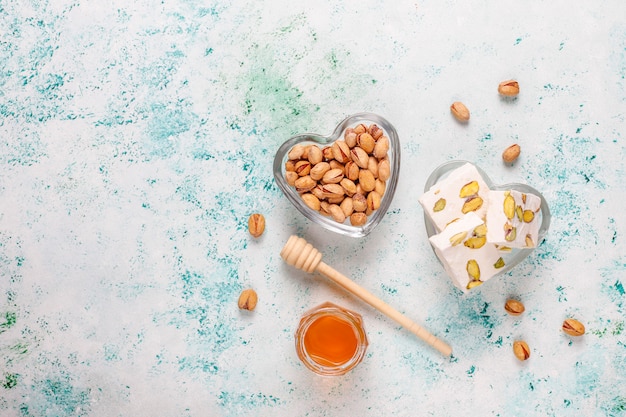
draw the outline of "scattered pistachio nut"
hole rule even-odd
[[[519,144],[513,144],[505,149],[502,154],[502,158],[505,163],[512,163],[519,157],[521,150],[521,148]]]
[[[501,82],[498,87],[498,92],[502,95],[510,97],[517,96],[519,93],[519,83],[515,80],[507,80]]]
[[[520,361],[523,361],[528,360],[531,354],[530,349],[528,345],[525,341],[515,341],[513,344],[513,351],[515,355]]]
[[[250,311],[254,310],[257,304],[258,298],[256,291],[252,289],[244,289],[240,294],[238,301],[238,305],[239,309],[246,310],[250,310]]]
[[[265,229],[265,219],[263,215],[258,213],[253,213],[255,214],[250,215],[248,221],[248,228],[249,232],[252,236],[256,238],[261,236]]]
[[[467,107],[461,102],[455,102],[451,104],[450,108],[451,112],[456,119],[461,122],[467,122],[470,118],[470,113]]]
[[[524,304],[521,302],[517,300],[513,299],[508,299],[505,303],[504,308],[509,315],[517,316],[521,315],[525,310]]]
[[[563,321],[562,330],[567,334],[571,336],[582,336],[585,332],[585,327],[582,323],[577,320],[570,318]]]

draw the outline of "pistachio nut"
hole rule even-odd
[[[310,193],[305,193],[301,195],[302,200],[304,201],[307,206],[313,210],[318,211],[320,210],[320,201],[314,194]]]
[[[312,145],[309,147],[307,159],[309,160],[309,161],[313,166],[323,161],[323,155],[321,149],[316,145]]]
[[[457,233],[450,237],[449,239],[450,243],[452,246],[456,246],[460,244],[464,241],[467,236],[467,232],[463,231],[458,233]]]
[[[345,172],[345,177],[355,182],[358,178],[359,173],[360,169],[358,165],[353,161],[350,161],[345,164],[344,170]]]
[[[356,192],[352,197],[353,201],[353,207],[356,212],[365,212],[367,208],[367,201],[365,196],[361,193]]]
[[[367,132],[375,139],[373,140],[378,140],[383,134],[384,133],[382,129],[377,125],[376,124],[372,124],[368,127]]]
[[[249,232],[252,236],[256,238],[261,236],[265,229],[265,219],[263,215],[258,213],[254,213],[249,216],[248,221],[248,228]]]
[[[331,146],[333,156],[335,160],[343,164],[344,164],[350,160],[350,150],[348,146],[345,141],[338,140],[334,142]]]
[[[367,168],[372,173],[375,178],[379,178],[379,163],[378,159],[370,155]]]
[[[354,129],[354,131],[357,135],[363,133],[367,131],[367,127],[365,124],[361,123],[362,124],[358,124]]]
[[[354,211],[353,203],[353,199],[350,197],[348,197],[343,199],[339,205],[343,212],[346,218],[350,217],[351,215]]]
[[[355,133],[354,129],[350,128],[348,128],[344,133],[344,140],[349,147],[351,148],[355,146],[356,146],[357,138],[357,133]]]
[[[446,204],[446,200],[443,198],[439,198],[435,203],[433,208],[433,212],[438,212],[442,211],[445,208]]]
[[[361,226],[366,224],[367,220],[367,216],[365,213],[361,212],[354,212],[350,217],[350,221],[351,225],[356,226]]]
[[[350,156],[352,160],[356,163],[359,168],[366,169],[368,168],[369,160],[369,156],[367,152],[360,147],[356,146],[350,152]]]
[[[376,142],[375,146],[373,150],[373,155],[380,160],[380,159],[384,159],[387,155],[389,148],[389,141],[388,137],[383,135]]]
[[[512,226],[511,224],[507,222],[504,226],[505,236],[504,236],[506,241],[511,242],[515,241],[516,237],[516,227]]]
[[[579,321],[575,319],[569,318],[563,321],[562,330],[567,334],[571,336],[582,336],[585,332],[585,326]]]
[[[465,246],[471,249],[478,249],[482,247],[486,244],[487,238],[486,240],[486,236],[476,237],[478,236],[475,236],[468,238],[464,243]]]
[[[459,195],[460,198],[465,198],[476,195],[478,193],[479,189],[479,185],[477,181],[471,181],[463,186],[460,190]]]
[[[322,182],[326,184],[336,184],[341,182],[341,181],[344,177],[344,170],[339,168],[334,168],[336,169],[331,169],[326,172],[323,176],[322,178]]]
[[[464,204],[461,210],[463,214],[469,213],[469,212],[478,210],[482,205],[484,200],[480,197],[476,196],[474,197],[469,197]]]
[[[471,289],[479,286],[483,284],[483,282],[479,280],[473,280],[468,283],[466,287],[468,290],[472,290]]]
[[[512,163],[519,157],[521,150],[520,145],[516,144],[513,144],[505,149],[502,154],[502,158],[505,163]]]
[[[372,211],[377,210],[380,206],[382,197],[379,193],[373,190],[373,191],[369,192],[366,199],[367,205],[367,209],[368,211]]]
[[[297,144],[290,149],[288,153],[288,158],[291,160],[298,160],[301,158],[304,151],[304,145],[298,144]]]
[[[472,259],[471,259],[467,261],[466,269],[468,274],[472,280],[479,280],[480,278],[480,269],[478,264],[476,260]]]
[[[524,210],[523,213],[522,217],[524,222],[529,223],[533,221],[535,215],[533,211],[531,210]]]
[[[335,204],[331,204],[328,208],[328,210],[330,214],[333,219],[334,220],[339,223],[343,223],[346,219],[346,217],[343,211],[339,205]]]
[[[530,354],[530,349],[528,345],[525,341],[515,341],[513,344],[513,350],[514,354],[520,361],[524,361],[528,359],[529,359],[531,352]]]
[[[258,299],[257,293],[252,289],[244,289],[240,294],[238,301],[238,305],[239,309],[252,311],[256,307]]]
[[[305,175],[307,176],[299,177],[294,183],[297,192],[301,193],[306,192],[311,190],[317,185],[316,181],[312,179],[310,175]]]
[[[294,168],[296,173],[300,176],[302,176],[309,175],[311,170],[311,163],[307,160],[300,160],[296,163]]]
[[[363,169],[359,171],[359,183],[364,191],[367,192],[374,190],[375,186],[375,179],[373,175],[369,170]]]
[[[387,181],[390,177],[391,172],[390,171],[390,164],[389,159],[384,159],[379,162],[378,167],[378,178],[382,180],[383,181]]]
[[[309,174],[313,180],[318,181],[322,179],[325,173],[329,171],[331,168],[330,169],[330,164],[327,162],[321,162],[317,164],[316,164],[312,167],[310,172]]]
[[[470,113],[467,107],[461,102],[456,102],[452,103],[451,107],[450,105],[450,110],[453,115],[458,121],[463,122],[467,122],[470,118]]]
[[[505,303],[504,307],[505,311],[511,315],[516,316],[518,316],[522,314],[525,310],[524,304],[519,301],[514,299],[508,299]]]
[[[357,137],[357,146],[358,146],[363,149],[367,154],[371,153],[374,149],[376,142],[371,134],[370,134],[366,132],[359,134]]]
[[[473,232],[474,236],[479,237],[485,237],[487,233],[487,227],[485,223],[484,223],[474,228]]]
[[[502,95],[511,97],[514,96],[518,95],[520,90],[519,85],[519,83],[515,80],[507,80],[501,82],[498,87],[498,92]]]
[[[348,178],[344,177],[340,182],[339,184],[344,188],[345,193],[347,196],[351,196],[355,194],[356,192],[356,186],[354,182]]]
[[[513,197],[509,194],[504,198],[503,205],[503,210],[505,215],[509,220],[513,219],[513,218],[515,214],[515,201]]]

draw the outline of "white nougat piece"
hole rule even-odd
[[[538,242],[539,220],[539,213],[541,206],[541,200],[538,196],[513,190],[506,191],[491,191],[487,208],[486,223],[488,228],[487,237],[488,241],[497,245],[513,248],[535,248]]]
[[[430,237],[430,241],[447,274],[451,277],[455,286],[464,292],[481,284],[497,274],[504,265],[501,255],[495,245],[486,240],[486,228],[482,219],[475,212],[469,212],[459,219],[451,223],[440,233]]]
[[[484,180],[474,165],[468,163],[454,170],[445,178],[433,186],[425,193],[418,200],[427,215],[439,233],[452,221],[461,218],[466,212],[474,211],[480,218],[485,219],[489,189]]]

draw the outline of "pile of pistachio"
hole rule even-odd
[[[352,226],[361,226],[366,224],[369,215],[379,208],[386,189],[386,181],[390,178],[391,168],[388,155],[389,139],[381,128],[375,124],[360,124],[344,131],[343,139],[339,139],[329,146],[321,147],[315,144],[298,144],[290,149],[285,166],[285,178],[287,183],[295,188],[304,202],[309,208],[333,219],[339,223],[349,221]]]

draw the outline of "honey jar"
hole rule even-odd
[[[306,312],[301,319],[295,334],[295,340],[297,355],[307,368],[320,375],[343,375],[352,369],[362,361],[368,345],[362,318],[359,314],[329,302],[326,302]]]

